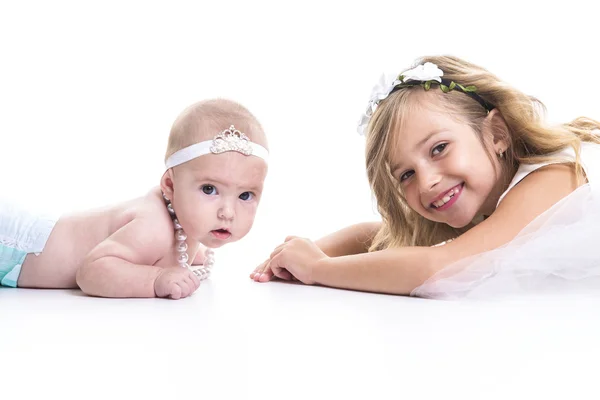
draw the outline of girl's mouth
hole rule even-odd
[[[456,201],[462,192],[463,187],[465,183],[460,183],[462,184],[456,186],[448,191],[442,198],[431,203],[431,207],[438,211],[442,211],[447,209],[451,207]]]

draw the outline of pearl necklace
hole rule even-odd
[[[178,220],[170,200],[163,194],[163,198],[166,204],[167,209],[173,221],[175,232],[175,237],[176,243],[175,248],[178,255],[177,260],[180,266],[188,269],[191,271],[202,280],[208,278],[214,265],[214,251],[208,247],[205,254],[205,260],[203,266],[198,268],[194,268],[188,263],[189,259],[187,252],[188,247],[186,242],[187,236]]]

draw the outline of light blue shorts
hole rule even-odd
[[[11,287],[17,287],[17,282],[20,274],[21,268],[27,254],[32,253],[38,254],[42,252],[50,234],[56,223],[56,219],[47,216],[37,215],[26,211],[13,204],[0,200],[0,286]]]

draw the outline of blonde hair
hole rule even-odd
[[[209,140],[219,133],[233,125],[247,136],[250,140],[258,143],[268,148],[263,128],[255,116],[247,109],[237,102],[225,99],[210,99],[195,103],[186,108],[175,120],[170,131],[165,157],[165,161],[174,153],[181,149],[204,140]]]
[[[583,141],[600,143],[600,139],[591,131],[600,129],[600,122],[583,117],[562,125],[550,127],[543,124],[543,115],[546,110],[542,102],[513,88],[483,68],[453,56],[422,57],[415,65],[430,62],[436,64],[444,73],[443,77],[464,86],[476,86],[478,95],[497,109],[505,121],[509,130],[502,133],[509,146],[502,166],[504,171],[514,174],[520,164],[532,164],[556,159],[551,154],[570,145],[576,153],[575,165],[578,179],[583,175],[579,159],[579,145]],[[368,128],[366,148],[366,165],[369,182],[377,201],[377,208],[382,217],[382,226],[374,238],[369,251],[381,250],[389,247],[412,246],[430,246],[460,235],[469,228],[455,229],[446,224],[427,220],[409,207],[401,192],[398,181],[391,174],[389,160],[390,151],[398,139],[394,133],[399,131],[404,121],[423,96],[418,95],[424,91],[421,86],[400,88],[381,102],[371,119]],[[474,130],[483,144],[481,129],[488,111],[479,103],[467,95],[456,90],[444,94],[436,84],[428,91],[437,94],[444,111],[457,116]],[[496,156],[488,151],[489,157]]]

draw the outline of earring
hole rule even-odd
[[[503,159],[504,157],[504,151],[501,150],[499,154],[498,155],[500,159]]]

